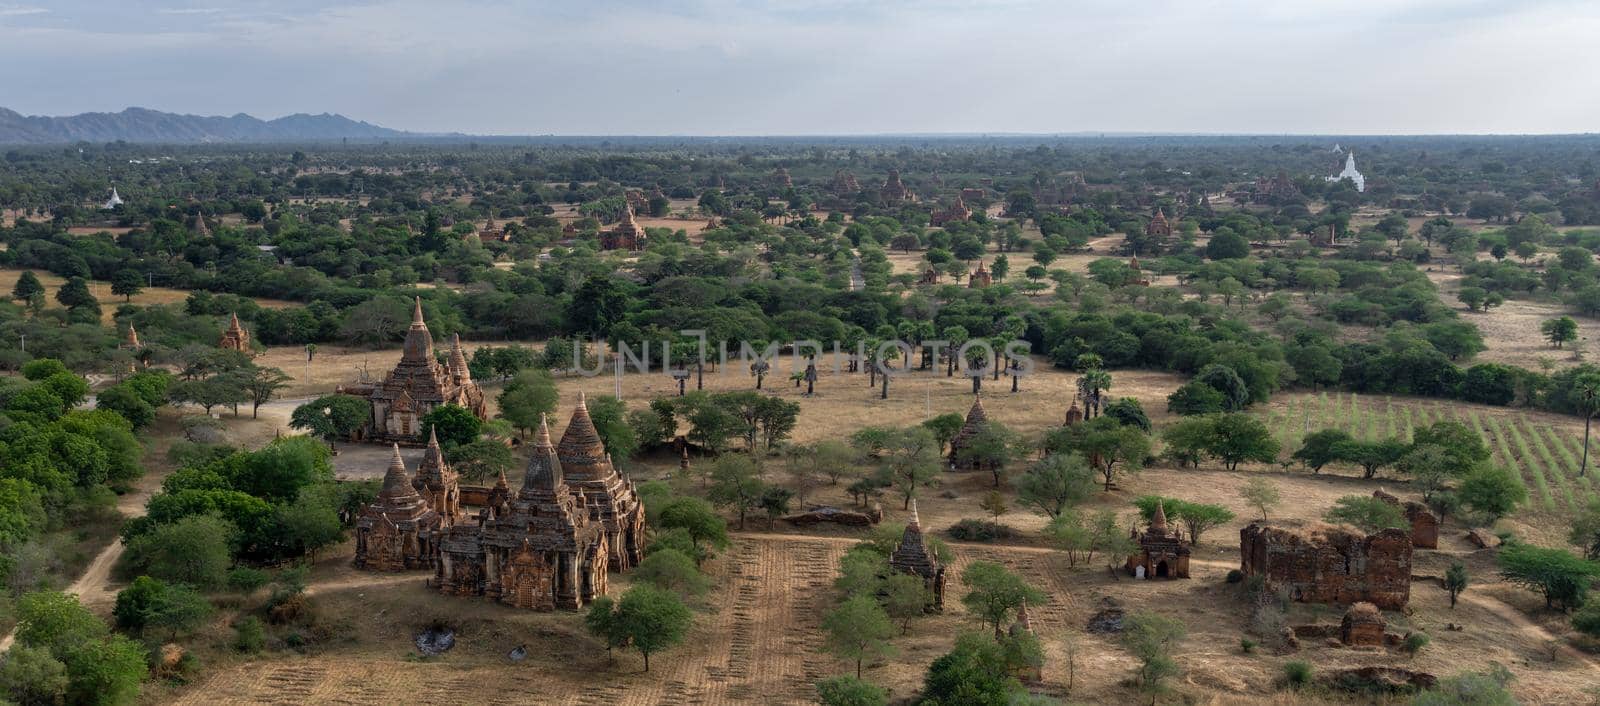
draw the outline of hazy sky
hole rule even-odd
[[[1600,132],[1600,3],[1593,0],[1370,0],[1225,2],[1198,0],[759,0],[480,2],[409,0],[340,3],[311,0],[196,0],[192,2],[0,0],[0,105],[28,114],[56,115],[136,106],[199,114],[333,112],[400,129],[498,134],[782,134],[1120,131],[1298,133]]]

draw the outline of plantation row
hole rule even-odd
[[[1517,470],[1530,495],[1529,508],[1549,512],[1579,510],[1600,493],[1600,482],[1594,478],[1596,459],[1590,458],[1590,472],[1581,478],[1578,474],[1583,447],[1582,435],[1540,424],[1524,415],[1510,416],[1488,412],[1476,406],[1339,393],[1323,393],[1286,396],[1283,407],[1265,411],[1262,416],[1282,446],[1284,458],[1300,447],[1303,436],[1325,428],[1338,428],[1365,442],[1394,437],[1409,441],[1413,429],[1444,420],[1455,420],[1479,431],[1492,451],[1494,461]]]

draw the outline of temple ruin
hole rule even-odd
[[[923,579],[928,592],[928,611],[942,612],[946,578],[945,567],[928,545],[922,531],[915,499],[912,499],[910,520],[906,526],[900,542],[890,555],[890,566],[893,571],[919,576]]]
[[[525,472],[523,484],[515,495],[491,493],[488,506],[481,509],[476,522],[450,527],[441,540],[437,574],[430,583],[445,595],[480,596],[519,608],[535,610],[578,609],[606,592],[608,543],[598,506],[587,504],[584,491],[571,492],[546,422],[542,417],[532,455]]]
[[[1294,601],[1313,603],[1349,603],[1367,601],[1380,608],[1394,610],[1402,609],[1409,600],[1412,548],[1408,531],[1388,529],[1366,536],[1352,527],[1307,521],[1275,520],[1253,522],[1240,530],[1243,574],[1264,576],[1268,591],[1286,591]]]
[[[644,248],[648,237],[644,230],[637,222],[632,208],[626,208],[622,218],[615,227],[601,234],[601,249],[606,250],[619,250],[638,251]]]
[[[223,349],[247,353],[251,351],[249,333],[243,327],[235,312],[231,317],[229,326],[223,333],[219,341],[218,346]]]
[[[436,361],[432,337],[424,320],[420,298],[414,301],[413,320],[406,335],[401,359],[390,373],[379,383],[358,383],[338,388],[337,392],[367,398],[372,404],[372,414],[364,437],[370,440],[415,445],[422,445],[421,418],[438,406],[448,404],[461,406],[481,419],[488,419],[483,390],[472,380],[458,335],[453,338],[447,365]]]
[[[1189,578],[1189,560],[1191,551],[1188,542],[1183,539],[1181,530],[1174,528],[1169,530],[1163,504],[1159,499],[1152,519],[1146,531],[1142,534],[1130,529],[1130,536],[1139,546],[1139,553],[1128,557],[1125,563],[1125,569],[1129,574],[1142,579],[1158,579]]]
[[[1414,548],[1436,549],[1438,545],[1439,519],[1426,505],[1413,501],[1403,501],[1380,488],[1373,493],[1373,497],[1395,506],[1401,507],[1410,526],[1411,543]]]
[[[969,471],[989,470],[988,466],[976,460],[964,458],[962,453],[970,444],[972,439],[981,431],[988,420],[980,396],[975,396],[973,404],[966,416],[963,425],[951,441],[948,457],[949,465],[952,470]]]
[[[408,476],[398,445],[394,445],[392,457],[376,499],[363,509],[356,522],[356,550],[353,564],[358,568],[375,571],[398,571],[433,568],[439,554],[437,538],[443,519],[416,490],[412,480]]]

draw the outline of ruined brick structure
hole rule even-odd
[[[971,221],[972,211],[965,203],[963,199],[958,196],[954,203],[947,207],[937,209],[932,213],[930,222],[932,226],[939,227],[951,222],[962,222]]]
[[[774,173],[771,178],[772,185],[779,189],[788,189],[793,188],[793,179],[785,167],[779,167]]]
[[[1371,602],[1357,602],[1350,606],[1342,619],[1339,632],[1339,639],[1345,646],[1362,647],[1383,647],[1385,643],[1385,633],[1386,623],[1379,609]]]
[[[483,228],[478,232],[477,236],[481,242],[506,242],[510,240],[507,230],[498,226],[492,214],[490,214]]]
[[[987,194],[983,188],[963,188],[960,193],[960,197],[964,201],[982,202],[987,199]]]
[[[831,190],[837,195],[842,197],[847,196],[853,196],[862,190],[857,179],[852,173],[846,170],[838,170],[835,174],[832,181]]]
[[[981,397],[975,396],[973,404],[966,416],[963,425],[951,441],[948,459],[951,470],[971,471],[990,470],[985,464],[972,460],[961,459],[961,452],[969,446],[971,439],[979,433],[987,422],[987,416],[982,404]]]
[[[406,336],[401,359],[384,380],[377,384],[363,383],[340,387],[336,392],[368,398],[373,406],[365,439],[421,446],[421,418],[438,406],[448,403],[464,407],[480,419],[488,419],[482,390],[471,378],[458,336],[453,339],[447,365],[439,363],[435,358],[432,338],[424,320],[420,301],[418,297],[414,303],[413,321]]]
[[[440,540],[440,560],[432,585],[448,596],[481,596],[519,608],[545,611],[559,609],[577,610],[606,592],[608,543],[605,528],[597,506],[587,506],[583,490],[573,493],[566,480],[545,420],[542,418],[521,489],[515,495],[492,493],[476,522],[451,527]]]
[[[927,544],[921,528],[915,499],[912,499],[911,517],[904,531],[900,542],[890,555],[890,566],[893,571],[920,576],[924,581],[929,594],[928,611],[942,612],[946,578],[945,568]]]
[[[399,571],[430,568],[434,566],[439,554],[437,539],[443,518],[416,492],[412,480],[406,476],[405,464],[396,445],[376,500],[363,509],[356,522],[356,552],[353,564],[358,568],[376,571]]]
[[[1410,536],[1413,547],[1418,548],[1436,549],[1438,545],[1439,521],[1437,516],[1423,504],[1413,501],[1403,501],[1380,488],[1373,493],[1373,497],[1384,501],[1389,504],[1402,507],[1406,518],[1411,527]]]
[[[969,288],[985,288],[991,286],[993,282],[992,274],[987,270],[984,263],[980,260],[978,267],[971,274],[969,278]]]
[[[601,246],[603,250],[624,250],[635,251],[644,249],[647,240],[647,236],[643,228],[636,222],[633,209],[629,208],[624,211],[623,217],[615,227],[601,234]]]
[[[1162,211],[1158,209],[1149,223],[1145,226],[1145,235],[1157,238],[1170,238],[1172,235],[1172,228]]]
[[[896,204],[915,201],[915,195],[902,183],[899,171],[891,168],[884,183],[879,191],[880,199],[886,204]]]
[[[1080,407],[1076,398],[1075,398],[1065,415],[1064,426],[1071,426],[1083,420],[1084,414]]]
[[[1403,608],[1409,600],[1412,548],[1409,533],[1398,529],[1386,529],[1372,535],[1363,535],[1353,528],[1316,522],[1282,520],[1278,521],[1256,521],[1241,529],[1241,571],[1247,575],[1263,575],[1269,591],[1285,590],[1294,601],[1316,603],[1351,603],[1365,600],[1383,609],[1396,610]]]
[[[124,340],[118,347],[125,350],[137,350],[142,347],[136,329],[130,320]]]
[[[1131,575],[1146,579],[1156,579],[1189,578],[1189,568],[1190,548],[1188,542],[1183,539],[1181,530],[1174,528],[1169,530],[1163,504],[1159,501],[1147,531],[1141,534],[1131,530],[1130,538],[1136,541],[1140,549],[1139,553],[1128,557],[1125,563],[1125,570]]]
[[[458,474],[445,462],[435,433],[430,428],[430,435],[423,459],[412,482],[412,486],[429,507],[440,515],[443,527],[454,525],[460,514],[461,494]]]
[[[243,327],[236,313],[231,315],[229,327],[223,333],[219,341],[218,346],[223,349],[250,353],[250,335]]]

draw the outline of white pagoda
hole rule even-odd
[[[123,202],[114,186],[109,199],[105,203],[103,207],[104,210],[112,210],[123,203]]]
[[[1358,192],[1364,192],[1365,179],[1363,174],[1357,170],[1355,164],[1354,153],[1352,151],[1347,154],[1344,168],[1338,175],[1325,178],[1329,182],[1336,182],[1345,179],[1350,179],[1354,184]]]

